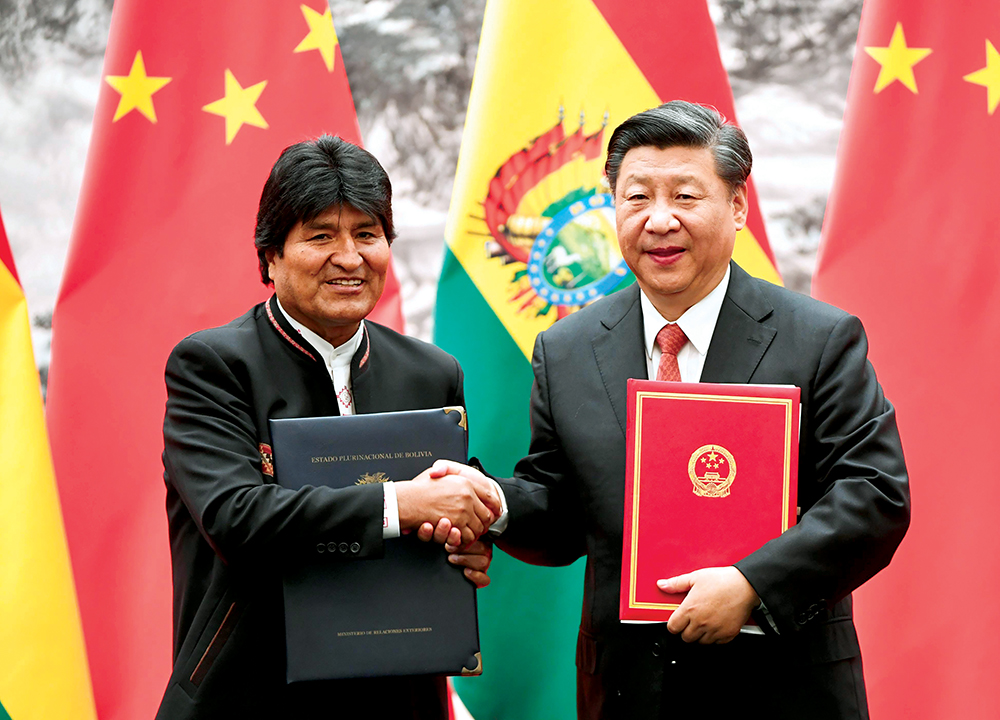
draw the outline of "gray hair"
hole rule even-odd
[[[629,150],[639,147],[651,146],[663,149],[677,146],[709,149],[713,154],[716,172],[733,194],[746,184],[752,165],[752,156],[746,136],[740,128],[730,122],[714,107],[678,100],[674,100],[630,117],[615,129],[609,141],[605,170],[611,189],[614,194],[622,161]]]

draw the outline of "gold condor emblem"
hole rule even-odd
[[[726,497],[730,495],[730,488],[735,479],[737,470],[733,455],[724,448],[718,445],[710,444],[699,448],[691,455],[688,466],[688,472],[693,485],[694,494],[701,497],[715,498]]]
[[[384,483],[391,479],[384,472],[377,472],[375,473],[365,473],[356,481],[355,485],[360,485]]]

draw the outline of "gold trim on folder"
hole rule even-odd
[[[474,656],[477,662],[476,668],[471,669],[463,667],[461,672],[461,676],[474,676],[481,675],[483,668],[481,652],[477,652]]]
[[[468,430],[467,417],[465,408],[460,406],[452,406],[443,408],[445,413],[454,412],[458,412],[460,415],[460,419],[458,425],[467,431]]]
[[[632,609],[653,609],[676,610],[680,604],[672,603],[640,602],[636,600],[636,588],[638,532],[640,485],[640,459],[642,424],[642,403],[645,398],[656,399],[670,398],[713,402],[733,402],[784,406],[785,418],[783,493],[781,524],[782,533],[789,528],[788,520],[791,466],[793,401],[787,398],[768,398],[753,396],[708,395],[689,393],[640,392],[636,394],[636,422],[633,477],[633,509],[628,602],[628,607]]]

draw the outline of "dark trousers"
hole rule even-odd
[[[869,720],[860,657],[822,663],[792,662],[780,653],[781,646],[762,636],[742,634],[724,646],[687,644],[675,636],[663,637],[664,673],[660,720],[678,720],[682,718],[750,720],[756,718],[783,720]]]

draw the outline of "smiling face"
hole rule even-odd
[[[274,248],[266,251],[269,274],[282,307],[293,318],[335,346],[341,345],[353,336],[362,320],[372,311],[382,294],[390,258],[389,244],[380,222],[349,205],[334,205],[310,221],[297,223],[288,234],[281,255]]]
[[[744,226],[747,212],[746,186],[742,186],[734,195],[716,172],[713,154],[708,148],[678,146],[663,148],[641,146],[629,150],[622,160],[615,188],[615,202],[617,233],[623,257],[635,275],[638,283],[658,311],[668,319],[675,320],[714,289],[723,277],[733,252],[736,232]]]

